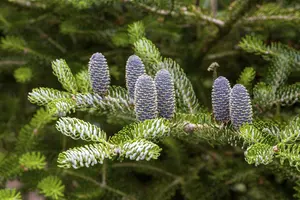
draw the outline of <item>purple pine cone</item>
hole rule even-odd
[[[134,99],[135,84],[139,76],[140,76],[146,73],[145,68],[143,63],[139,57],[135,55],[133,55],[129,57],[126,64],[126,87],[127,87],[130,99]]]
[[[89,74],[92,87],[94,93],[104,96],[107,92],[110,84],[110,78],[108,66],[105,57],[100,53],[94,53],[91,57],[89,63]]]
[[[216,120],[222,122],[226,122],[230,120],[230,110],[229,106],[230,96],[231,89],[229,81],[224,77],[223,76],[219,76],[214,82],[212,90],[212,101],[213,113]]]
[[[250,97],[247,90],[244,86],[240,84],[236,84],[232,89],[231,93],[230,102],[230,115],[233,126],[237,129],[241,126],[246,123],[251,123],[252,121],[252,107]]]
[[[171,75],[168,70],[164,69],[162,69],[156,73],[155,79],[155,83],[157,92],[158,109],[159,115],[160,116],[167,119],[171,119],[174,115],[175,111],[175,94],[174,83],[172,78]]]
[[[134,100],[135,106],[135,110],[137,118],[137,120],[142,121],[149,119],[153,119],[157,117],[157,94],[154,81],[153,80],[150,76],[146,75],[141,75],[137,80],[135,86]]]

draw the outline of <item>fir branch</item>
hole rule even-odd
[[[145,28],[143,23],[139,21],[137,22],[136,22],[128,26],[128,30],[129,36],[131,43],[133,43],[138,40],[143,38],[144,36],[145,38]]]
[[[49,88],[39,87],[41,88],[34,88],[28,95],[28,99],[31,103],[36,104],[40,106],[46,105],[52,101],[63,98],[71,98],[71,94],[61,91],[55,89]]]
[[[3,160],[0,161],[0,177],[7,178],[13,177],[17,175],[21,174],[22,170],[23,171],[19,163],[19,157],[16,155],[14,154],[6,156]]]
[[[267,129],[267,125],[266,128],[262,131],[260,130],[253,125],[245,124],[247,125],[243,125],[240,129],[240,135],[243,139],[245,143],[252,144],[260,143],[265,144],[274,145],[278,143],[278,141],[277,137],[271,134],[270,133]]]
[[[14,189],[1,189],[0,192],[0,199],[3,200],[22,200],[22,196],[21,196],[20,192],[18,192]]]
[[[240,135],[230,127],[223,127],[217,124],[212,121],[211,116],[205,113],[199,114],[192,114],[176,113],[175,117],[172,119],[170,127],[171,127],[171,135],[179,138],[188,142],[197,144],[202,141],[205,141],[211,144],[219,144],[223,145],[225,144],[229,144],[233,146],[238,144],[242,145]]]
[[[272,86],[267,85],[263,82],[259,82],[261,83],[256,84],[253,90],[253,94],[254,98],[253,101],[256,106],[260,106],[260,108],[267,108],[272,107],[275,101],[275,92],[272,87]]]
[[[300,21],[300,17],[298,16],[294,16],[278,15],[274,15],[272,16],[257,16],[249,17],[245,19],[244,20],[249,23],[257,23],[259,21],[284,21],[282,22],[296,21],[294,22]]]
[[[168,121],[162,118],[158,118],[154,119],[146,120],[145,121],[137,123],[131,124],[125,127],[120,131],[109,139],[109,142],[114,143],[112,144],[120,145],[130,140],[137,139],[141,139],[154,140],[158,140],[169,135],[170,129],[169,125],[170,126]]]
[[[134,139],[136,140],[131,140],[127,142],[125,142],[121,148],[120,153],[120,158],[127,158],[131,160],[137,160],[135,161],[146,160],[148,161],[152,159],[157,159],[160,154],[161,148],[155,144],[151,142],[144,139]]]
[[[103,189],[107,189],[106,190],[119,195],[129,199],[130,200],[136,200],[135,198],[128,194],[124,192],[109,186],[107,184],[105,185],[87,176],[80,174],[77,173],[69,170],[64,170],[64,174],[65,173],[72,176],[80,178],[95,184],[96,185]]]
[[[267,85],[264,83],[258,83],[254,88],[253,92],[254,96],[254,101],[256,104],[261,106],[261,108],[270,108],[275,105],[288,106],[290,106],[298,102],[300,100],[298,100],[300,96],[300,84],[296,83],[291,85],[284,85],[278,88],[275,92],[272,86]]]
[[[288,85],[282,86],[276,91],[275,98],[275,104],[279,103],[283,106],[290,106],[296,103],[297,102],[299,102],[300,94],[300,83],[296,83],[292,85]]]
[[[300,180],[298,180],[297,179],[296,184],[293,188],[296,192],[293,196],[298,199],[300,199]]]
[[[193,7],[192,11],[188,11],[187,7],[183,7],[179,8],[175,11],[171,11],[171,12],[167,10],[159,9],[155,7],[146,5],[147,4],[139,3],[135,3],[139,6],[143,8],[148,11],[152,12],[159,15],[165,16],[170,15],[173,17],[182,17],[191,18],[194,20],[198,21],[202,20],[209,23],[216,25],[218,27],[222,27],[225,25],[224,21],[209,16],[202,13],[201,10],[194,7]]]
[[[61,116],[65,116],[69,113],[75,112],[76,104],[76,103],[73,99],[61,98],[62,99],[58,99],[51,101],[48,105],[47,103],[47,108],[48,112],[52,114],[53,115],[61,117]]]
[[[130,133],[133,128],[134,124],[130,124],[122,128],[119,132],[115,134],[111,137],[110,137],[108,141],[113,144],[115,145],[119,145],[131,140],[134,139]]]
[[[92,88],[90,82],[88,70],[83,70],[81,71],[75,75],[76,81],[78,88],[79,91],[83,93],[90,93],[92,92]]]
[[[285,144],[281,143],[276,146],[276,157],[280,159],[280,164],[283,165],[286,159],[291,167],[295,167],[299,172],[300,170],[300,155],[299,157],[300,151],[300,145],[298,144]]]
[[[115,154],[113,150],[112,146],[107,143],[98,143],[96,144],[91,144],[80,147],[73,148],[63,152],[59,154],[58,159],[58,167],[67,168],[71,168],[71,167],[76,169],[82,167],[87,167],[92,166],[98,163],[103,164],[105,158],[110,158]]]
[[[160,193],[156,195],[157,200],[158,199],[160,199],[165,195],[166,195],[167,192],[172,188],[177,186],[178,185],[183,183],[183,179],[180,177],[176,178],[173,180],[173,181],[160,191]]]
[[[114,163],[112,166],[112,168],[127,168],[125,167],[140,168],[142,169],[154,171],[159,173],[170,177],[177,178],[178,176],[163,169],[155,167],[156,166],[152,166],[148,164],[135,163],[127,162],[124,162],[120,163]]]
[[[76,140],[81,139],[87,141],[101,142],[106,140],[106,133],[103,131],[98,127],[82,120],[75,118],[66,117],[62,117],[57,121],[56,126],[57,130],[69,137]]]
[[[52,116],[54,115],[43,108],[42,108],[38,110],[29,123],[22,128],[18,136],[16,144],[16,152],[21,153],[23,153],[31,150],[34,149],[37,143],[37,137],[40,129],[41,129],[47,124],[56,119],[56,118]]]
[[[80,185],[80,187],[75,189],[77,190],[76,191],[72,191],[71,196],[76,199],[87,199],[85,200],[92,199],[100,199],[104,197],[106,192],[103,188],[100,188],[93,184],[87,184],[90,182],[85,181],[85,183]]]
[[[131,105],[129,96],[124,88],[116,86],[113,86],[109,88],[108,94],[104,99],[99,106],[101,108],[104,110],[115,112],[120,112],[125,113],[132,114],[133,110],[132,106]]]
[[[18,37],[14,36],[7,36],[6,38],[2,38],[1,41],[1,47],[6,50],[12,51],[23,52],[29,51],[26,46],[26,41]]]
[[[39,182],[37,186],[41,193],[47,197],[49,197],[52,199],[57,200],[64,199],[64,195],[65,187],[59,177],[55,176],[48,176]]]
[[[159,51],[155,45],[149,40],[145,38],[142,38],[134,42],[134,48],[135,52],[142,60],[147,65],[158,64],[162,59]]]
[[[237,83],[244,85],[248,90],[251,88],[251,82],[254,80],[256,73],[255,69],[251,67],[248,67],[244,68],[244,69],[240,75],[239,79],[238,79]]]
[[[72,98],[75,98],[76,102],[76,107],[81,110],[84,110],[91,107],[94,108],[95,108],[100,105],[101,105],[103,99],[102,98],[99,94],[94,94],[88,93],[84,94],[78,93]]]
[[[21,156],[19,160],[19,162],[22,167],[23,168],[27,170],[32,170],[39,169],[37,170],[44,169],[46,165],[46,157],[39,152],[29,152],[22,155]]]
[[[61,45],[56,41],[49,36],[49,34],[46,34],[42,29],[38,28],[37,27],[36,31],[45,38],[47,39],[50,44],[51,44],[57,49],[63,53],[63,54],[67,52],[67,50]]]
[[[265,82],[272,86],[273,89],[275,90],[286,81],[288,77],[292,71],[292,66],[288,59],[286,57],[282,56],[278,56],[273,59],[271,64],[268,70],[268,73],[265,80],[267,81]]]
[[[300,14],[299,9],[295,8],[285,8],[275,3],[265,3],[267,4],[260,5],[258,10],[252,14],[252,16],[245,18],[243,21],[247,23],[253,23],[264,22],[269,21],[273,23],[283,23],[281,22],[287,23],[289,22],[296,23],[300,21]]]
[[[238,0],[234,2],[236,6],[230,8],[230,13],[228,18],[224,23],[224,25],[220,28],[218,32],[206,41],[203,45],[200,52],[201,56],[201,61],[205,56],[210,50],[212,48],[220,41],[226,36],[228,35],[234,26],[246,13],[250,11],[252,6],[255,5],[255,4],[257,0]]]
[[[57,76],[58,80],[67,91],[73,93],[73,94],[77,92],[78,91],[78,87],[76,83],[76,80],[71,71],[65,60],[61,59],[58,59],[52,62],[52,67],[54,75]]]
[[[298,139],[299,141],[300,133],[299,135],[300,122],[300,118],[298,117],[294,118],[296,119],[291,120],[287,126],[280,132],[280,136],[279,134],[282,143],[295,143]]]
[[[135,116],[133,107],[131,102],[129,96],[124,88],[117,86],[111,86],[108,91],[108,95],[102,98],[100,95],[96,94],[85,93],[85,94],[78,93],[72,97],[76,102],[76,105],[77,109],[81,110],[85,110],[93,112],[96,111],[101,113],[104,114],[115,116],[117,115],[123,118],[135,119]]]
[[[240,47],[247,52],[252,53],[254,53],[258,55],[262,55],[264,59],[269,60],[275,57],[288,59],[288,62],[293,65],[292,67],[293,69],[297,69],[300,65],[300,53],[296,50],[280,43],[272,43],[268,46],[264,44],[262,40],[254,36],[249,36],[244,37],[239,44]]]
[[[32,78],[32,70],[28,67],[21,67],[17,69],[14,72],[14,76],[17,82],[21,83],[25,83],[29,82]]]
[[[138,123],[137,123],[133,126],[131,131],[130,132],[133,138],[143,138],[149,140],[153,140],[168,136],[170,131],[169,124],[170,123],[166,120],[162,118],[156,118],[158,119],[146,120],[142,122]]]
[[[7,65],[25,65],[27,62],[28,61],[16,60],[0,60],[0,66]]]
[[[257,143],[253,145],[248,147],[245,153],[245,160],[250,164],[255,164],[255,166],[257,166],[261,164],[267,165],[271,163],[273,161],[274,153],[273,147],[267,144]]]
[[[48,61],[52,59],[51,58],[36,51],[29,47],[25,40],[19,37],[15,36],[8,36],[6,37],[1,39],[1,42],[0,47],[5,50],[13,52],[22,53],[31,55],[40,59],[43,59]]]

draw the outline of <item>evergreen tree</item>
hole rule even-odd
[[[1,99],[0,166],[0,199],[30,199],[30,193],[34,192],[48,199],[182,199],[300,199],[300,158],[299,133],[300,121],[298,116],[300,91],[299,78],[300,53],[297,46],[300,17],[299,2],[291,0],[285,0],[276,2],[251,0],[219,1],[165,0],[145,1],[45,0],[7,0],[0,2],[0,53]],[[17,180],[22,186],[11,188],[11,182]]]

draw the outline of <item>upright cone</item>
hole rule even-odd
[[[142,121],[149,119],[153,119],[157,117],[157,94],[154,81],[153,80],[150,76],[146,75],[141,75],[137,80],[135,86],[134,101],[135,105],[135,109],[137,120]]]
[[[229,107],[230,95],[231,89],[229,81],[224,77],[223,76],[219,76],[214,82],[212,90],[212,103],[213,113],[216,120],[222,122],[226,122],[230,120],[230,105]]]
[[[171,119],[174,115],[175,111],[175,94],[174,83],[172,79],[171,75],[168,70],[164,69],[162,69],[156,73],[155,79],[155,83],[157,92],[158,111],[159,115],[160,116],[167,119]]]
[[[94,53],[91,57],[89,63],[89,74],[92,87],[93,91],[98,94],[102,96],[106,94],[108,90],[110,83],[110,78],[108,66],[105,57],[100,53]]]
[[[252,107],[250,97],[247,90],[244,86],[240,84],[236,84],[232,89],[231,93],[230,102],[230,116],[233,126],[237,129],[241,126],[246,123],[252,123]]]
[[[126,87],[127,87],[130,99],[134,99],[135,84],[139,76],[140,76],[146,73],[144,64],[143,63],[139,57],[135,55],[133,55],[129,57],[126,64]]]

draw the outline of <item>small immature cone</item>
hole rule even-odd
[[[153,80],[150,76],[146,75],[141,75],[137,80],[135,86],[134,100],[135,106],[135,110],[137,118],[137,120],[142,121],[149,119],[153,119],[157,117],[157,94],[154,81]]]
[[[110,83],[110,76],[108,66],[105,57],[100,53],[94,53],[91,57],[89,63],[89,74],[92,87],[93,91],[98,94],[103,96],[104,95],[107,93]]]
[[[146,73],[144,64],[143,63],[139,57],[135,55],[133,55],[129,57],[126,64],[126,87],[127,87],[130,99],[134,99],[135,84],[139,76],[140,76]]]
[[[162,118],[170,119],[174,116],[175,110],[175,94],[174,83],[172,79],[171,75],[168,70],[164,69],[162,69],[156,73],[155,79],[155,83],[157,92],[158,110],[159,116],[164,117]]]
[[[247,90],[244,86],[240,84],[236,84],[232,89],[231,93],[230,102],[230,115],[233,126],[237,129],[241,126],[246,123],[251,123],[252,121],[252,107],[250,97]]]
[[[214,82],[213,84],[212,93],[212,101],[213,113],[216,120],[222,122],[228,122],[230,119],[230,105],[229,107],[230,95],[231,89],[229,81],[224,77],[223,76],[219,76]]]

